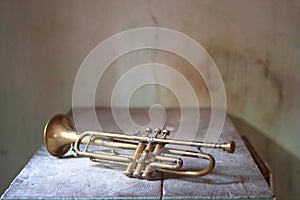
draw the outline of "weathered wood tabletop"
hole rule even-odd
[[[53,157],[49,154],[44,146],[41,147],[21,172],[15,179],[7,190],[2,196],[3,199],[9,199],[20,198],[24,199],[43,198],[82,198],[89,199],[102,198],[133,199],[139,198],[146,199],[245,199],[273,199],[273,194],[250,155],[239,135],[229,118],[227,116],[223,131],[219,139],[219,143],[233,139],[236,143],[237,148],[235,154],[230,154],[221,150],[213,149],[208,152],[216,158],[216,165],[214,169],[210,174],[200,177],[176,177],[163,174],[160,179],[150,181],[141,179],[129,178],[122,173],[125,168],[92,162],[87,158],[64,158],[60,159]],[[111,110],[106,108],[98,108],[97,113],[98,119],[101,126],[105,131],[120,131],[113,119]],[[79,126],[78,130],[93,130],[96,126],[88,120],[93,109],[83,108],[77,110],[77,118]],[[167,116],[166,126],[176,130],[180,116],[180,110],[176,109],[168,109]],[[210,109],[200,110],[201,116],[198,129],[199,135],[207,129],[210,117]],[[149,119],[147,109],[132,109],[131,113],[134,119],[143,123]],[[194,119],[183,119],[189,121]]]

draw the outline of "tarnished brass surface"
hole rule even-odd
[[[147,129],[145,136],[131,134],[88,131],[80,133],[75,130],[72,122],[66,115],[58,114],[53,117],[46,125],[44,131],[44,138],[47,149],[51,155],[58,157],[63,157],[67,152],[72,151],[77,157],[89,157],[92,161],[124,165],[127,167],[124,173],[129,177],[152,179],[152,171],[159,171],[172,174],[187,176],[202,176],[211,172],[215,165],[215,161],[214,157],[207,153],[202,152],[201,148],[214,148],[221,149],[230,153],[235,152],[235,145],[234,141],[230,141],[222,143],[216,143],[198,142],[178,140],[166,139],[170,132],[167,128],[166,130],[155,129],[152,136],[152,129]],[[182,156],[209,160],[209,164],[206,168],[197,170],[182,170],[183,161],[180,157]],[[190,146],[195,147],[197,151],[184,150],[166,147],[168,144],[180,146]],[[90,146],[100,146],[112,148],[111,152],[100,150],[90,150]],[[134,152],[131,154],[123,154],[115,151],[114,148],[126,149]]]

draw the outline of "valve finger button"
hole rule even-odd
[[[157,137],[160,133],[161,135],[161,129],[159,128],[155,128],[154,133],[155,133],[154,137]]]
[[[150,136],[148,135],[152,133],[152,129],[151,128],[147,128],[145,129],[146,135],[146,136]]]
[[[164,129],[162,132],[164,138],[165,138],[170,135],[170,131],[168,129]]]

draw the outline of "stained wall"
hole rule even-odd
[[[148,26],[158,26],[177,30],[186,34],[198,41],[207,51],[216,63],[224,81],[227,97],[227,111],[235,120],[241,134],[246,134],[274,169],[275,193],[282,199],[295,199],[299,193],[295,186],[299,176],[300,147],[299,142],[300,95],[298,91],[300,68],[300,40],[299,35],[300,2],[295,0],[283,1],[194,1],[190,0],[184,1],[73,1],[12,1],[0,0],[0,89],[1,93],[0,104],[0,154],[1,192],[5,189],[13,178],[22,168],[43,142],[42,130],[45,123],[56,112],[66,112],[71,108],[73,84],[78,68],[88,53],[99,43],[113,34],[132,28]],[[144,51],[122,57],[112,65],[98,91],[111,91],[110,81],[116,81],[125,70],[145,60],[166,62],[181,70],[184,75],[194,84],[202,106],[209,106],[209,96],[204,83],[198,81],[188,63],[171,55],[149,51]],[[154,103],[161,103],[166,106],[178,106],[177,99],[164,89],[149,87],[136,93],[138,98],[132,100],[132,106],[142,106]],[[98,105],[107,105],[110,98],[97,93],[96,100]]]

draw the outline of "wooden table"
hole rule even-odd
[[[30,161],[15,179],[7,190],[2,196],[3,199],[22,198],[22,199],[43,198],[82,198],[89,199],[102,198],[134,199],[138,198],[143,199],[172,199],[176,198],[181,199],[274,199],[273,194],[260,172],[232,123],[227,116],[225,123],[224,129],[219,139],[219,143],[229,140],[235,140],[237,147],[236,151],[233,155],[220,150],[210,150],[210,154],[214,156],[216,160],[216,165],[212,173],[202,177],[171,177],[163,174],[160,179],[151,181],[132,178],[129,178],[123,174],[124,168],[92,162],[87,158],[66,158],[60,159],[50,156],[44,145],[40,148]],[[114,122],[110,109],[104,108],[97,108],[97,115],[102,128],[106,131],[120,131]],[[97,127],[88,120],[93,109],[83,108],[76,111],[79,122],[79,130],[86,130]],[[181,112],[177,109],[170,109],[166,111],[168,115],[166,126],[172,126],[175,130],[178,126],[178,121]],[[199,132],[206,131],[210,117],[210,109],[201,109],[201,116]],[[142,109],[132,109],[131,114],[136,121],[147,122],[148,118],[148,110]],[[192,121],[194,119],[184,119]]]

